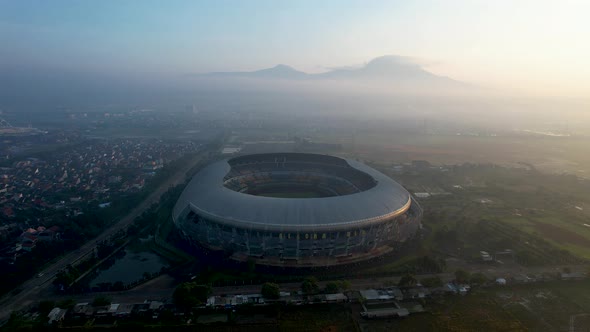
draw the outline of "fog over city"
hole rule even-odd
[[[0,14],[0,41],[4,46],[0,51],[0,70],[4,87],[0,93],[3,110],[53,110],[57,108],[102,107],[109,105],[160,105],[168,107],[192,104],[205,108],[232,100],[245,98],[254,104],[260,98],[282,104],[293,104],[293,99],[310,101],[306,110],[314,113],[340,109],[342,113],[391,114],[406,113],[399,103],[444,117],[462,115],[479,119],[497,119],[496,112],[519,120],[579,122],[586,119],[590,87],[589,50],[584,40],[590,29],[584,15],[587,3],[568,0],[563,6],[551,1],[510,3],[502,1],[491,3],[421,1],[416,3],[351,1],[346,5],[328,1],[318,6],[307,1],[285,4],[264,1],[257,4],[224,2],[187,4],[182,1],[138,7],[130,3],[72,4],[65,6],[33,1],[16,2],[6,1]],[[429,100],[437,109],[427,110],[413,103]],[[363,108],[350,102],[340,103],[344,98],[363,100]]]

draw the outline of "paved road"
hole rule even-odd
[[[172,277],[168,275],[162,275],[146,283],[126,291],[116,292],[107,292],[72,295],[49,294],[46,299],[56,301],[74,298],[76,302],[92,302],[97,295],[101,295],[109,297],[113,303],[140,303],[146,300],[171,301],[173,293],[177,285]],[[262,287],[258,283],[253,285],[246,285],[219,287],[213,287],[213,295],[226,295],[249,294],[259,293]],[[397,283],[400,277],[389,277],[386,278],[350,279],[351,289],[357,289],[380,288],[387,282],[392,282]],[[280,283],[281,291],[297,291],[301,289],[301,282],[294,283]],[[452,274],[447,273],[437,274],[444,280],[452,280]],[[318,284],[319,288],[324,288],[327,282],[321,280]],[[421,278],[426,277],[431,275],[422,275]]]
[[[148,300],[171,301],[174,290],[177,285],[172,277],[168,275],[162,275],[146,283],[126,291],[116,292],[104,292],[99,294],[107,296],[115,303],[138,303]],[[482,266],[473,265],[469,272],[483,272],[489,279],[498,276],[502,276],[507,277],[520,275],[523,273],[557,272],[562,270],[562,266],[527,268],[518,267],[481,265]],[[400,278],[399,276],[385,277],[348,279],[351,285],[351,289],[361,289],[378,288],[388,285],[397,284]],[[259,284],[238,284],[234,286],[213,287],[213,295],[231,295],[259,293],[261,288]],[[73,298],[78,302],[92,302],[93,298],[100,293],[95,293],[75,295],[58,295],[54,293],[47,294],[47,299],[56,301]],[[445,283],[454,279],[454,273],[440,273],[436,274],[416,275],[418,279],[436,276],[440,277]],[[301,282],[293,283],[280,283],[281,291],[297,291],[301,289]],[[580,272],[587,271],[588,267],[584,265],[578,266],[569,266],[572,271]],[[320,288],[324,288],[327,282],[321,280],[318,284]]]
[[[166,275],[162,275],[127,291],[115,292],[107,292],[72,295],[61,295],[54,292],[49,288],[42,298],[49,300],[57,301],[69,299],[73,299],[77,302],[91,302],[99,294],[109,297],[115,303],[140,303],[146,300],[154,300],[166,302],[172,301],[172,295],[177,285],[173,277]],[[509,267],[499,267],[497,266],[489,271],[491,266],[487,265],[487,269],[478,269],[476,265],[470,272],[481,272],[485,274],[490,278],[500,275],[503,276],[512,276],[519,275],[523,272],[529,272],[536,273],[561,271],[563,267],[551,267],[535,268],[524,270],[516,269]],[[400,277],[391,276],[393,277],[350,279],[351,289],[357,289],[379,288],[387,285],[398,284]],[[213,288],[213,295],[231,295],[259,293],[262,285],[254,284],[255,285],[246,284]],[[454,280],[454,273],[439,273],[441,274],[418,275],[418,279],[435,276],[439,276],[444,282]],[[297,291],[301,289],[301,283],[298,282],[294,283],[280,283],[281,291]],[[574,271],[587,271],[588,266],[582,265],[580,266],[569,266]],[[325,287],[327,281],[320,281],[318,284],[320,288]]]
[[[348,279],[350,283],[350,289],[358,290],[376,288],[381,288],[388,284],[396,285],[401,277],[382,277],[380,278]],[[244,294],[259,293],[261,289],[261,285],[241,285],[237,286],[214,287],[213,292],[214,295],[231,295]],[[301,290],[301,282],[295,283],[281,283],[280,286],[281,291],[289,291],[289,292]],[[449,273],[441,273],[439,274],[417,276],[420,279],[437,275],[444,281],[449,281],[453,279],[453,274]],[[324,288],[329,281],[319,281],[318,285],[320,289]]]
[[[159,202],[161,195],[167,191],[170,187],[183,183],[186,179],[186,173],[200,160],[207,154],[208,150],[204,150],[196,155],[194,158],[180,169],[156,190],[149,195],[145,200],[128,213],[125,217],[121,219],[96,238],[87,243],[77,250],[67,254],[40,272],[40,277],[33,278],[23,283],[19,288],[23,290],[15,295],[6,295],[0,299],[0,323],[6,321],[10,316],[11,312],[24,309],[39,302],[39,300],[51,295],[53,286],[51,282],[56,274],[67,266],[81,259],[85,256],[94,251],[96,244],[107,239],[116,233],[132,224],[135,218],[140,215],[145,211],[153,204]]]

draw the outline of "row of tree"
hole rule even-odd
[[[301,290],[302,294],[307,295],[312,295],[320,293],[320,288],[318,284],[318,280],[314,277],[306,277],[301,284]],[[350,288],[350,282],[343,280],[338,281],[331,281],[326,284],[323,290],[323,293],[328,294],[332,294],[340,292],[346,290]],[[278,284],[269,282],[262,284],[261,293],[264,298],[271,299],[278,299],[280,296],[280,289]]]

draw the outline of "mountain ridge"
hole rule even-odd
[[[337,69],[333,69],[323,73],[308,73],[294,69],[293,67],[283,64],[278,64],[273,67],[252,71],[220,72],[214,72],[202,74],[196,74],[197,77],[253,78],[276,79],[290,80],[294,79],[299,80],[367,80],[390,81],[409,81],[418,82],[423,81],[443,83],[462,83],[448,77],[436,75],[426,70],[410,58],[394,55],[386,55],[372,59],[361,67],[357,68]]]

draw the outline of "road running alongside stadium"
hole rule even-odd
[[[92,302],[96,296],[106,296],[114,303],[142,303],[147,300],[172,303],[174,290],[176,289],[177,283],[173,277],[165,274],[151,280],[126,291],[77,294],[62,294],[50,293],[43,299],[55,301],[74,299],[77,303]],[[525,268],[501,268],[491,271],[480,266],[469,271],[470,273],[480,272],[490,278],[495,276],[526,273],[548,273],[560,271],[566,266],[560,266]],[[400,281],[400,276],[349,279],[351,290],[374,289],[382,288],[388,285],[395,285]],[[246,284],[242,285],[213,287],[211,295],[220,296],[225,296],[251,294],[260,294],[261,284]],[[455,278],[454,273],[444,272],[446,273],[415,275],[419,279],[438,276],[445,282],[451,281]],[[295,292],[301,290],[301,282],[283,283],[279,284],[281,291]],[[582,272],[588,269],[588,265],[568,266],[574,272]],[[318,281],[319,288],[323,289],[330,280]]]
[[[187,172],[191,170],[194,166],[206,156],[209,150],[205,149],[197,154],[193,159],[181,167],[175,174],[171,176],[142,202],[126,215],[96,238],[90,241],[78,249],[67,254],[46,268],[38,274],[39,277],[30,279],[19,286],[22,291],[16,295],[6,294],[0,301],[0,324],[3,324],[10,316],[12,312],[22,310],[29,307],[46,298],[51,296],[53,286],[51,282],[57,273],[62,270],[67,266],[76,262],[95,250],[97,244],[107,239],[119,231],[124,229],[133,223],[136,217],[138,217],[152,205],[159,202],[161,196],[171,187],[185,182]]]

